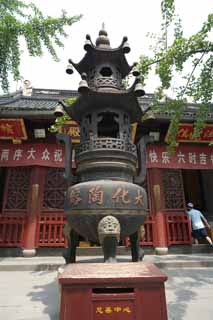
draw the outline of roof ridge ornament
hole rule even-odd
[[[24,80],[23,83],[23,87],[22,92],[23,96],[31,96],[32,94],[32,86],[30,81],[28,80]]]

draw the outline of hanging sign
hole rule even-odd
[[[27,136],[24,121],[23,119],[0,119],[0,139],[4,139],[4,140],[8,139],[13,140],[14,143],[21,143],[21,140],[26,140],[27,138]]]
[[[80,128],[77,122],[73,120],[69,120],[71,121],[66,121],[63,126],[59,131],[61,133],[67,134],[71,136],[72,142],[73,143],[80,143]]]
[[[185,145],[177,146],[175,154],[169,154],[167,150],[165,145],[148,145],[146,153],[146,162],[147,168],[163,168],[167,169],[171,168],[176,169],[213,169],[213,147],[207,146]]]
[[[195,139],[192,138],[193,134],[194,128],[193,124],[180,124],[178,130],[176,138],[177,143],[178,142],[193,142],[204,143],[208,143],[213,141],[213,125],[206,125],[201,131],[199,137],[198,137]],[[165,139],[166,142],[168,139],[168,134]]]
[[[64,167],[64,157],[65,153],[64,149],[64,145],[58,144],[23,144],[19,145],[9,144],[0,144],[0,167],[15,166],[31,166],[36,165],[41,166],[56,167],[60,168]],[[75,167],[75,163],[73,159],[72,167]]]

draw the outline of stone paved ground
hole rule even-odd
[[[169,269],[164,269],[164,271],[168,276],[168,280],[166,284],[167,308],[168,308],[169,320],[213,320],[213,268],[190,268],[186,269],[174,268]]]
[[[59,298],[59,294],[57,280],[57,271],[9,271],[11,272],[0,271],[0,319],[5,320],[58,320]],[[213,320],[213,268],[185,268],[181,269],[177,268],[169,268],[162,271],[167,274],[169,278],[166,284],[166,291],[169,320]]]
[[[54,320],[59,319],[58,314],[58,305],[59,301],[57,279],[57,272],[55,271],[50,272],[46,271],[42,272],[28,271],[23,271],[13,272],[15,271],[6,272],[2,271],[0,274],[0,319],[3,320]]]
[[[0,257],[0,271],[32,271],[57,270],[59,266],[63,265],[65,262],[62,256],[37,256],[32,258],[16,257],[18,258],[10,257]],[[144,261],[150,263],[156,264],[159,268],[174,267],[178,268],[187,267],[213,267],[213,250],[211,250],[211,253],[195,254],[180,254],[156,255],[145,255]],[[77,256],[77,262],[97,262],[103,262],[103,256]],[[128,255],[121,255],[117,257],[119,262],[130,262],[132,258]]]

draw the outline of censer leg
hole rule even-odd
[[[98,230],[99,240],[102,246],[104,255],[104,262],[116,262],[116,260],[117,244],[120,238],[120,224],[118,220],[118,219],[113,216],[109,215],[101,219],[98,225]]]
[[[112,263],[117,262],[116,258],[117,248],[117,238],[115,236],[111,236],[111,237],[108,236],[104,238],[102,245],[102,247],[104,255],[104,262],[108,263]]]
[[[131,247],[132,261],[135,262],[142,261],[144,256],[144,251],[141,247],[139,241],[140,243],[140,230],[139,230],[129,236],[130,240]]]
[[[76,261],[76,249],[78,245],[79,239],[79,235],[72,229],[71,229],[69,234],[68,241],[68,247],[63,255],[64,258],[66,262],[66,264],[73,263],[77,262]]]

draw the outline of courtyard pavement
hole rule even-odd
[[[57,278],[57,270],[60,265],[63,265],[64,261],[62,257],[37,257],[33,258],[0,258],[0,319],[5,320],[59,320],[59,305],[60,301],[59,288]],[[166,284],[166,292],[168,316],[168,320],[213,320],[213,263],[213,254],[201,254],[199,255],[174,255],[160,256],[150,255],[145,256],[144,261],[155,263],[168,277]],[[78,262],[102,262],[102,257],[78,257]],[[120,256],[119,261],[130,261],[130,256]]]

